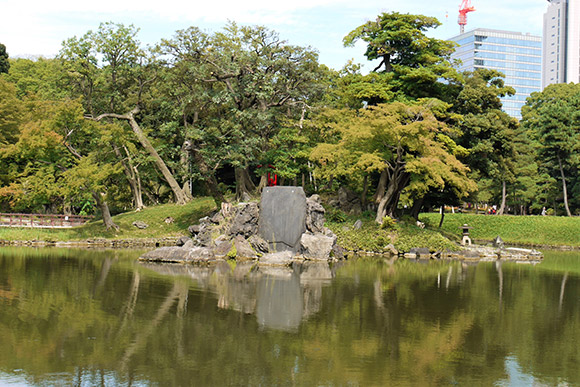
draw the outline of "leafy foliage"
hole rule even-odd
[[[6,47],[5,45],[0,43],[0,74],[4,73],[8,73],[10,68],[10,63],[8,59],[9,55],[6,51]]]

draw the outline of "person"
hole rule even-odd
[[[541,214],[542,216],[546,216],[547,212],[546,214],[546,208],[544,207],[543,206]]]

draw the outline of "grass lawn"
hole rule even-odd
[[[393,244],[395,248],[401,251],[408,251],[414,247],[424,247],[428,248],[432,251],[443,251],[447,249],[458,249],[457,244],[449,240],[443,236],[436,230],[420,229],[416,225],[404,222],[400,222],[390,228],[382,228],[374,221],[374,217],[370,218],[361,217],[362,222],[362,227],[358,230],[353,229],[352,226],[357,217],[348,217],[343,222],[327,222],[326,226],[330,228],[337,236],[339,245],[351,251],[366,251],[370,252],[383,253],[386,245]]]
[[[189,226],[197,223],[198,219],[206,215],[216,207],[212,198],[197,198],[187,204],[182,206],[170,204],[149,207],[139,212],[129,212],[120,214],[113,217],[115,223],[120,227],[119,231],[105,229],[101,220],[91,222],[82,226],[66,229],[11,228],[7,227],[0,227],[0,239],[9,240],[29,240],[62,241],[84,240],[94,238],[121,239],[150,238],[185,235]],[[131,224],[135,221],[143,221],[150,226],[145,229],[139,229]],[[169,224],[164,221],[171,216],[175,221]]]
[[[443,231],[460,237],[462,232],[459,226],[466,224],[474,228],[470,230],[470,236],[476,240],[492,240],[499,235],[506,243],[539,246],[543,245],[552,246],[567,246],[580,247],[580,217],[531,216],[517,216],[507,215],[501,216],[466,214],[445,214],[444,223],[442,227]],[[437,213],[425,213],[420,215],[420,220],[426,223],[431,229],[437,229],[441,215]]]

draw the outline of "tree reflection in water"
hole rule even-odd
[[[302,320],[314,314],[320,310],[322,293],[322,286],[329,285],[334,275],[329,264],[325,262],[305,262],[297,263],[292,267],[274,267],[268,266],[258,267],[252,263],[238,263],[232,272],[227,263],[204,267],[192,266],[142,263],[143,267],[161,274],[182,277],[189,277],[202,288],[217,294],[218,299],[217,304],[219,308],[233,310],[248,314],[255,314],[259,325],[265,328],[292,331],[298,328]]]
[[[357,385],[442,385],[452,383],[471,385],[511,384],[510,380],[532,380],[536,384],[580,384],[580,346],[580,266],[577,254],[561,254],[536,266],[501,263],[463,264],[459,262],[416,262],[375,259],[352,260],[330,266],[325,263],[296,264],[291,268],[262,268],[249,263],[229,264],[225,262],[211,267],[139,264],[135,259],[140,252],[39,249],[0,249],[0,384],[10,382],[31,385]]]

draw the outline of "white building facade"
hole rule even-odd
[[[514,88],[517,93],[513,96],[508,96],[501,99],[503,110],[511,116],[520,119],[521,115],[521,108],[525,103],[526,98],[533,92],[541,91],[542,81],[542,37],[516,32],[486,29],[479,28],[448,39],[459,44],[451,59],[460,59],[459,71],[473,71],[479,68],[495,69],[505,74],[505,84]]]
[[[580,0],[548,0],[549,4],[546,13],[544,14],[543,33],[544,38],[543,49],[543,68],[542,87],[544,88],[550,84],[557,83],[568,83],[572,82],[576,83],[580,83]]]

